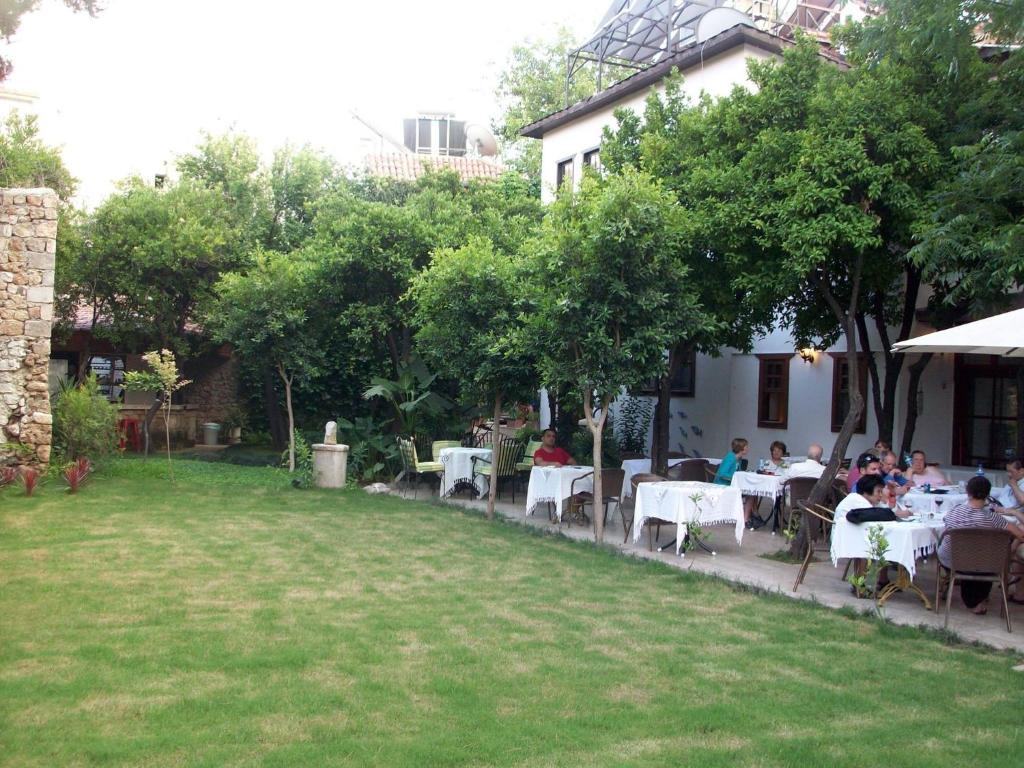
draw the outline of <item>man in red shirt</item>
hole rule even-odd
[[[554,429],[548,428],[542,434],[542,444],[534,453],[533,461],[536,466],[557,466],[574,465],[575,461],[570,454],[560,447],[556,446],[556,433]]]

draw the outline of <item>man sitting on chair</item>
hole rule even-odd
[[[824,471],[825,466],[821,464],[823,449],[821,445],[813,443],[807,449],[806,461],[794,463],[790,466],[788,476],[791,478],[820,478]]]
[[[556,440],[556,430],[549,428],[543,431],[541,440],[542,444],[535,452],[533,458],[534,466],[562,466],[575,464],[573,457],[563,449],[555,444]]]

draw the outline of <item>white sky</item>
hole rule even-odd
[[[79,201],[93,207],[111,191],[113,182],[134,172],[149,177],[196,144],[202,129],[217,133],[233,128],[256,137],[266,155],[287,141],[319,145],[343,162],[357,161],[361,131],[348,112],[353,108],[400,138],[402,120],[422,109],[454,111],[460,119],[488,123],[495,113],[494,84],[511,46],[527,37],[546,37],[563,23],[581,40],[592,32],[606,9],[609,0],[524,0],[502,3],[465,0],[367,2],[292,0],[283,3],[249,0],[106,0],[106,9],[95,18],[73,13],[56,0],[45,0],[39,11],[26,15],[8,51],[16,70],[4,86],[35,93],[44,139],[63,146],[65,162],[80,181]]]

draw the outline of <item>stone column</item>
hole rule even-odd
[[[340,444],[322,444],[312,444],[314,468],[314,482],[317,487],[326,488],[344,488],[346,484],[347,468],[348,446]]]
[[[53,306],[54,274],[58,211],[58,198],[50,189],[2,189],[0,193],[0,454],[15,455],[21,462],[44,468],[51,458],[52,422],[48,389],[48,373]],[[22,449],[14,452],[1,450],[13,444],[21,444]]]

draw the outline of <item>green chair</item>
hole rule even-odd
[[[522,460],[516,463],[515,470],[517,475],[516,480],[521,482],[524,478],[524,474],[528,477],[534,466],[534,455],[536,451],[542,444],[540,441],[530,440],[525,450]]]
[[[503,480],[512,479],[512,501],[515,502],[515,480],[517,473],[517,466],[523,455],[523,444],[513,437],[503,436],[499,440],[498,453],[497,480],[499,484]],[[491,473],[491,461],[485,458],[473,456],[474,475],[484,475],[490,477]]]
[[[423,475],[432,474],[439,476],[443,473],[443,463],[434,461],[430,462],[419,462],[414,439],[400,436],[397,439],[403,467],[402,477],[406,482],[406,490],[413,487],[415,499],[418,488],[415,482]]]
[[[461,442],[457,440],[453,441],[449,440],[436,440],[438,441],[433,441],[431,449],[432,453],[432,460],[435,462],[440,461],[439,456],[440,451],[446,448],[456,448],[461,447]]]

